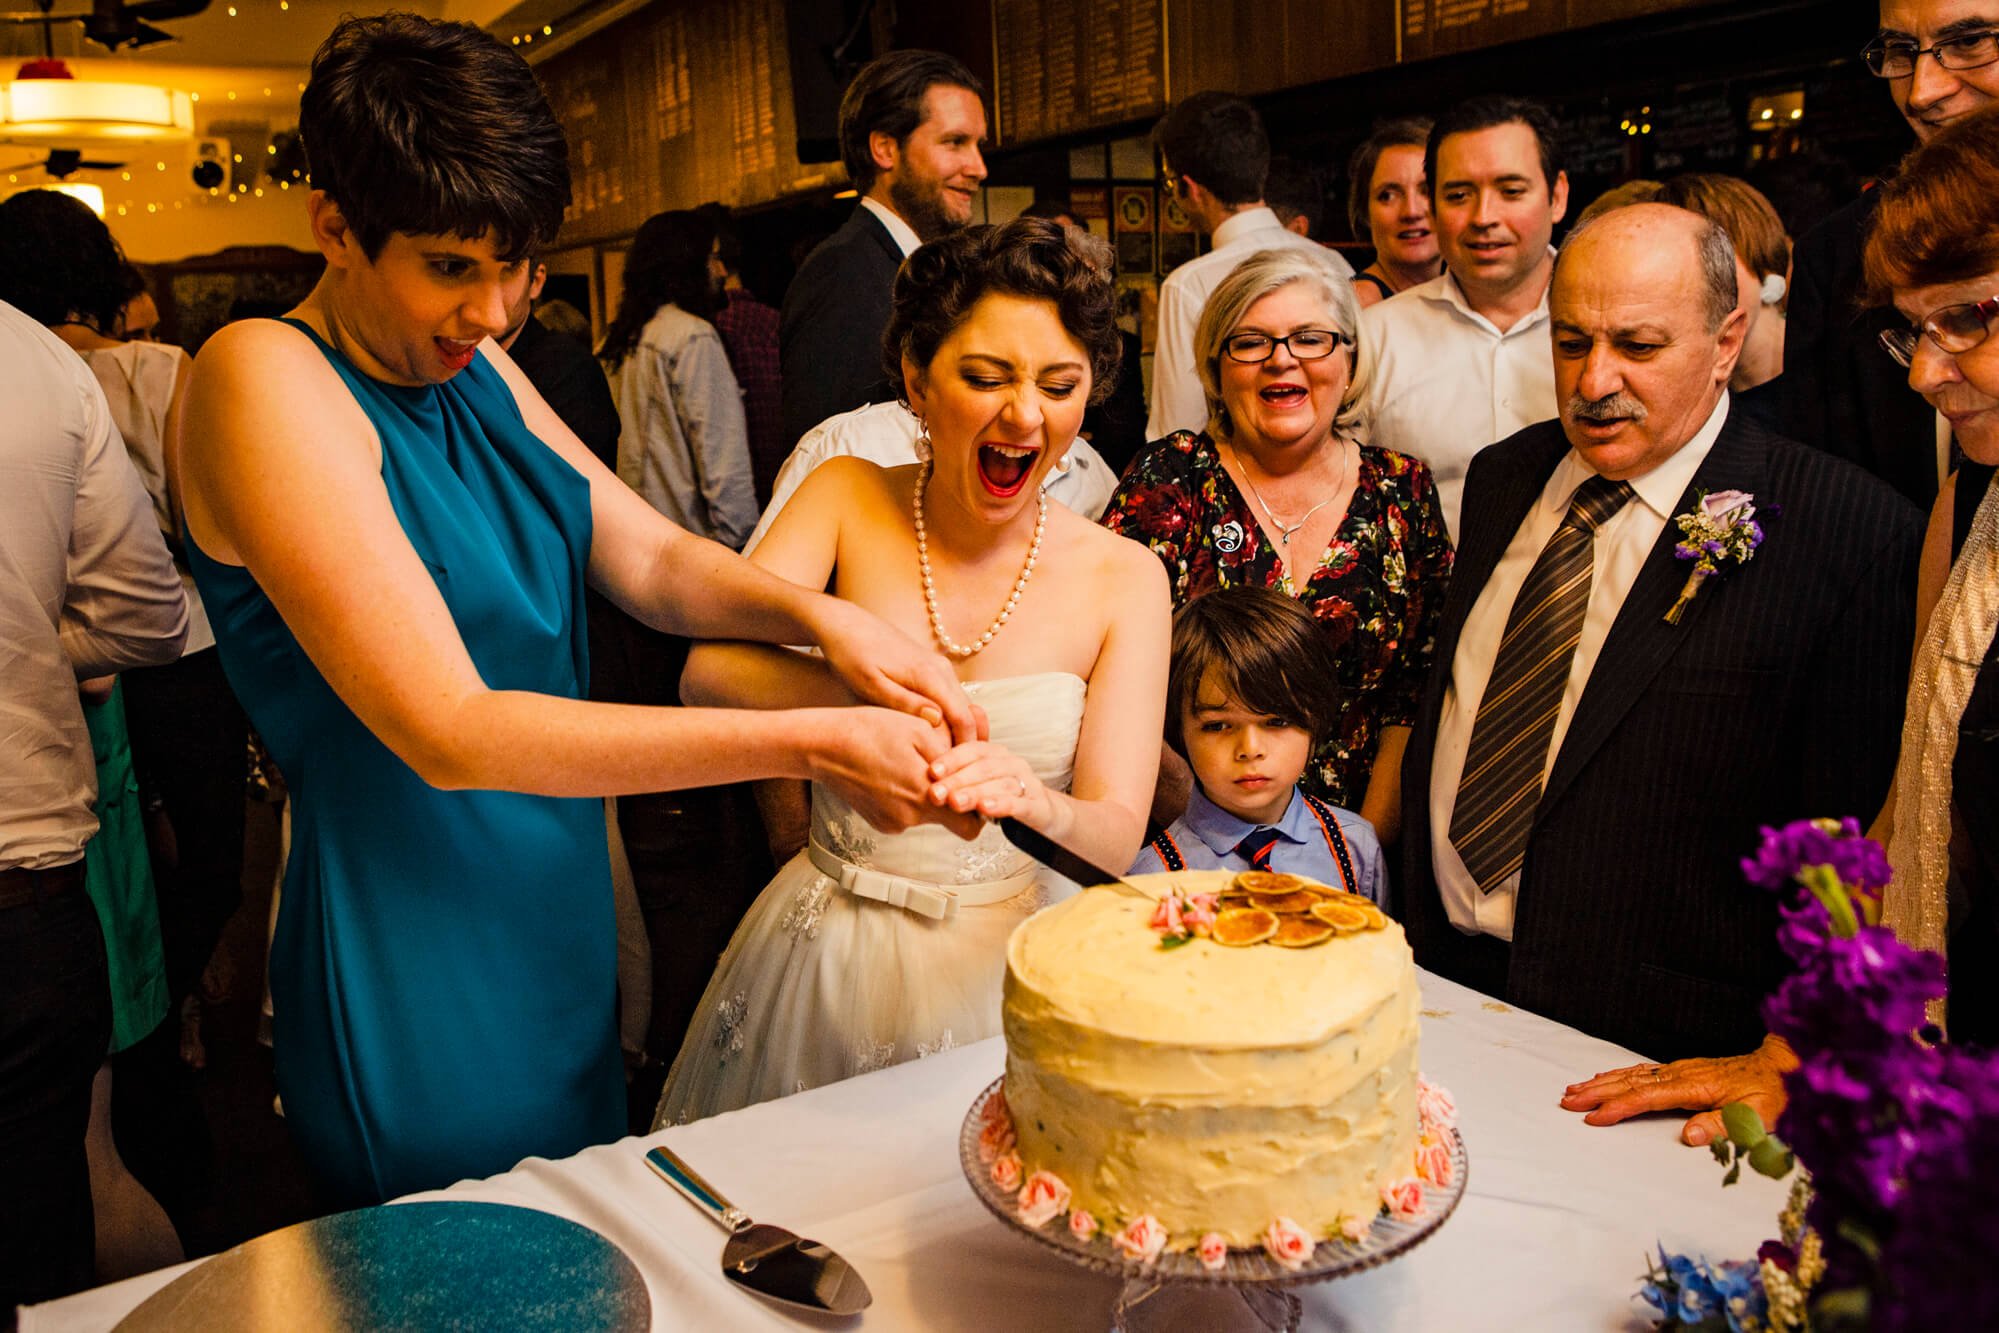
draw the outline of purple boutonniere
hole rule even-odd
[[[1753,495],[1740,491],[1701,492],[1696,509],[1676,516],[1674,522],[1684,537],[1675,550],[1676,558],[1695,562],[1678,597],[1663,619],[1676,625],[1705,581],[1719,572],[1723,564],[1746,564],[1763,540],[1764,532],[1754,517],[1757,511]]]

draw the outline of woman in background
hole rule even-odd
[[[1440,275],[1443,267],[1431,217],[1430,198],[1424,162],[1431,121],[1420,116],[1385,121],[1356,149],[1349,165],[1348,219],[1355,238],[1368,240],[1375,249],[1375,259],[1352,278],[1356,300],[1362,309]]]

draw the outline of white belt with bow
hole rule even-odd
[[[851,864],[815,840],[808,842],[807,855],[813,865],[846,892],[863,899],[878,901],[933,920],[949,920],[961,906],[976,907],[1001,902],[1020,894],[1036,881],[1032,868],[1002,879],[946,887],[927,880],[910,878]]]

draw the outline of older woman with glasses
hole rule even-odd
[[[1401,752],[1427,671],[1452,554],[1434,483],[1423,462],[1361,442],[1356,432],[1373,355],[1362,340],[1354,292],[1344,275],[1304,250],[1256,253],[1235,269],[1210,297],[1196,331],[1195,353],[1210,415],[1207,431],[1175,433],[1150,445],[1130,466],[1103,519],[1107,527],[1147,544],[1167,567],[1176,607],[1218,588],[1244,585],[1269,588],[1300,600],[1324,629],[1327,664],[1341,690],[1340,714],[1312,758],[1303,782],[1311,793],[1364,815],[1388,843],[1396,836]]]
[[[1987,109],[1942,129],[1909,157],[1897,178],[1885,185],[1863,259],[1871,297],[1890,302],[1908,322],[1880,334],[1888,353],[1908,369],[1908,383],[1949,420],[1965,462],[1941,487],[1923,551],[1918,596],[1918,641],[1895,785],[1874,831],[1888,840],[1894,875],[1884,906],[1884,918],[1908,943],[1945,952],[1949,963],[1948,1021],[1952,1040],[1988,1044],[1999,1039],[1999,799],[1999,543],[1999,350],[1993,327],[1999,318],[1999,109]]]

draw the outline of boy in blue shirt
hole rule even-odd
[[[1382,851],[1373,827],[1360,816],[1301,791],[1297,785],[1321,730],[1335,714],[1322,633],[1309,614],[1289,598],[1260,588],[1239,587],[1217,590],[1186,605],[1174,617],[1168,691],[1167,742],[1188,761],[1197,782],[1185,814],[1139,851],[1132,874],[1182,868],[1290,872],[1383,903],[1388,887]]]

